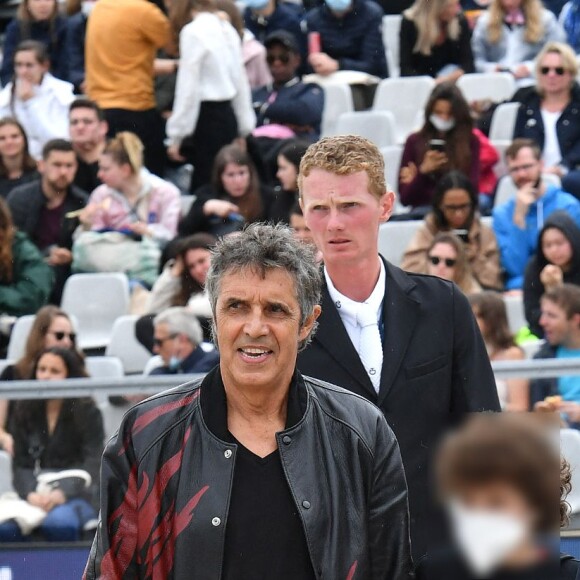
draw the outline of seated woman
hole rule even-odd
[[[15,403],[14,416],[10,424],[11,433],[14,438],[14,455],[13,459],[14,487],[22,499],[47,513],[39,528],[44,539],[50,541],[79,541],[84,524],[97,517],[100,455],[103,449],[104,434],[102,415],[92,399],[61,399],[21,400]],[[48,381],[87,377],[83,361],[73,350],[55,347],[43,352],[38,359],[33,372],[37,381]],[[40,485],[41,474],[49,472],[60,472],[71,469],[82,469],[90,478],[85,480],[75,477],[62,478],[45,490]],[[10,520],[0,524],[0,541],[22,541],[24,537],[16,522]]]
[[[487,291],[470,296],[469,300],[487,349],[491,361],[525,360],[525,355],[522,349],[516,345],[513,334],[510,332],[505,303],[501,295],[492,291]],[[501,406],[506,411],[525,412],[529,410],[529,382],[525,379],[518,379],[500,380],[496,379],[496,383]]]
[[[541,314],[540,299],[545,292],[565,283],[580,285],[580,229],[567,213],[560,211],[550,215],[540,233],[539,237],[537,254],[531,259],[527,266],[524,281],[524,303],[526,318],[531,332],[540,338],[544,336],[543,328],[539,324]]]
[[[210,321],[212,316],[209,300],[204,290],[206,278],[211,264],[211,250],[217,241],[215,237],[206,233],[198,233],[179,240],[176,249],[177,253],[175,259],[168,261],[159,277],[151,290],[148,314],[140,318],[136,324],[136,337],[147,349],[153,353],[153,335],[154,331],[153,322],[155,315],[163,312],[169,308],[185,306],[197,316],[202,326],[205,341],[211,341]]]
[[[569,46],[563,43],[551,42],[542,49],[536,61],[536,86],[522,97],[514,130],[514,138],[529,138],[535,141],[542,150],[543,172],[558,175],[562,180],[562,189],[580,198],[580,122],[580,88],[576,83],[578,65],[575,54]]]
[[[412,76],[425,75],[437,78],[438,82],[457,80],[462,74],[475,72],[470,40],[470,32],[468,23],[461,11],[458,0],[415,0],[414,4],[403,13],[400,32],[400,76]]]
[[[479,284],[484,288],[500,290],[503,286],[501,280],[501,270],[497,243],[492,229],[482,224],[477,209],[478,195],[471,182],[461,172],[453,171],[440,180],[434,192],[432,210],[425,218],[423,225],[417,230],[404,255],[401,267],[406,271],[417,273],[427,273],[429,265],[428,250],[435,236],[441,232],[454,232],[463,240],[468,260],[474,276]]]
[[[554,14],[545,8],[540,0],[492,0],[488,9],[478,19],[474,29],[471,41],[477,72],[510,72],[517,81],[518,86],[527,86],[533,84],[534,67],[533,62],[544,45],[551,41],[565,42],[565,35]]]
[[[69,83],[53,77],[49,72],[49,61],[45,45],[35,41],[25,41],[18,45],[14,54],[15,78],[4,87],[0,93],[0,117],[13,117],[21,123],[29,140],[30,152],[33,158],[40,160],[42,156],[42,148],[50,140],[56,138],[69,139],[69,107],[74,99],[73,86]]]
[[[427,274],[454,282],[462,291],[466,295],[477,293],[482,291],[481,287],[472,275],[465,249],[464,243],[453,233],[439,233],[434,238],[427,251],[428,261]]]
[[[87,206],[80,216],[84,228],[96,231],[110,230],[127,231],[137,236],[146,236],[152,238],[162,245],[175,237],[181,208],[179,190],[172,184],[148,172],[143,165],[143,144],[135,134],[128,132],[120,132],[107,143],[99,161],[99,178],[103,183],[91,195]]]
[[[14,188],[39,178],[36,162],[29,153],[27,136],[21,124],[13,118],[7,117],[0,119],[0,197],[6,199]]]
[[[65,312],[52,304],[41,308],[37,313],[27,339],[23,357],[13,364],[6,366],[0,375],[0,382],[32,379],[34,366],[40,354],[46,349],[57,347],[71,349],[76,349],[75,344],[76,335],[69,317]],[[7,417],[11,415],[8,401],[0,399],[0,448],[13,455],[13,437],[6,431]],[[77,350],[77,354],[81,355]]]
[[[551,430],[545,428],[529,414],[493,414],[476,414],[457,432],[446,439],[437,454],[436,469],[439,496],[449,512],[455,544],[452,548],[433,551],[417,563],[416,580],[471,580],[476,577],[491,580],[576,580],[580,563],[570,556],[559,553],[558,528],[567,525],[569,508],[565,500],[571,488],[570,466],[560,455]]]
[[[271,189],[260,184],[255,167],[247,153],[234,144],[221,148],[215,159],[211,184],[200,188],[195,192],[196,198],[189,212],[179,223],[179,236],[185,236],[199,232],[207,232],[218,236],[237,231],[245,224],[268,219],[273,198]]]
[[[274,198],[270,212],[269,219],[275,222],[280,222],[289,223],[290,211],[297,202],[298,198],[298,189],[297,180],[300,162],[310,143],[299,140],[294,140],[289,142],[281,148],[278,154],[277,159],[278,170],[276,176],[280,183],[280,187],[277,187],[274,191]]]
[[[399,183],[399,192],[401,204],[415,208],[420,208],[419,212],[426,213],[431,204],[437,182],[447,173],[453,170],[458,170],[468,176],[475,188],[479,182],[479,140],[473,133],[473,124],[468,105],[459,89],[454,84],[444,83],[435,87],[427,103],[425,110],[425,122],[421,129],[407,138],[402,156]]]

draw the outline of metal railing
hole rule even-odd
[[[133,375],[120,378],[100,378],[70,379],[59,381],[12,381],[0,382],[0,399],[24,399],[80,397],[99,395],[155,394],[163,390],[175,387],[191,380],[203,377],[203,373],[193,375],[157,375],[151,376]],[[580,375],[580,358],[578,359],[551,359],[495,362],[492,366],[496,377],[500,379],[521,378],[547,378],[574,375]]]

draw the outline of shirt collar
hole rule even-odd
[[[341,318],[348,320],[353,325],[357,325],[357,313],[361,304],[366,304],[370,305],[376,310],[377,316],[377,321],[379,320],[385,293],[386,281],[386,271],[382,259],[379,259],[380,265],[380,271],[378,280],[371,294],[366,300],[361,303],[353,300],[339,292],[334,285],[325,266],[324,273],[329,294],[332,300],[339,312]]]

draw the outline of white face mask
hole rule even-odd
[[[81,10],[82,14],[88,17],[93,9],[95,4],[95,0],[86,0],[81,2]]]
[[[475,575],[480,578],[485,577],[496,570],[509,554],[523,542],[528,533],[528,527],[525,521],[504,512],[497,512],[486,510],[477,510],[465,507],[460,501],[452,501],[449,505],[449,509],[454,536],[459,548]]]
[[[443,119],[437,115],[433,114],[429,116],[429,120],[436,130],[443,132],[447,132],[451,130],[455,127],[455,121],[453,118],[449,119]]]

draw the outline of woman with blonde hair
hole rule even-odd
[[[148,236],[163,245],[175,237],[180,213],[180,192],[174,185],[148,172],[143,165],[143,146],[140,140],[135,134],[128,132],[121,132],[107,143],[99,161],[99,179],[104,183],[92,192],[87,206],[80,217],[83,227],[94,231],[110,230],[130,232],[136,236]]]
[[[514,138],[530,138],[541,148],[544,167],[543,172],[558,175],[562,180],[562,188],[580,199],[580,172],[577,168],[580,164],[580,88],[576,82],[578,65],[574,51],[566,43],[551,42],[546,44],[536,59],[536,86],[522,97],[514,131]]]
[[[475,67],[478,72],[510,72],[515,78],[519,86],[533,85],[534,61],[545,44],[551,41],[565,42],[565,33],[552,12],[544,8],[540,0],[492,0],[489,8],[479,18],[474,29],[471,42],[475,61]]]
[[[470,33],[467,21],[461,12],[458,0],[415,0],[414,4],[403,13],[400,34],[400,64],[401,76],[427,75],[437,78],[437,82],[454,81],[464,73],[470,73],[474,71],[473,59],[470,42]]]

